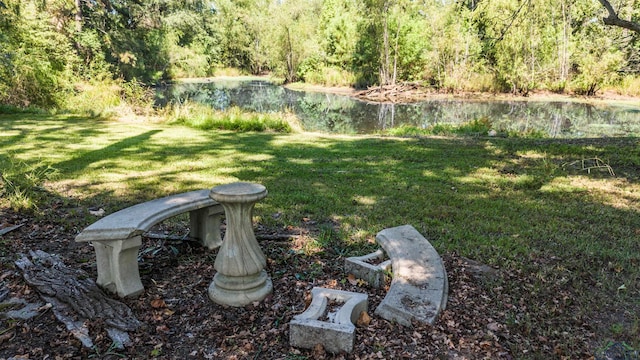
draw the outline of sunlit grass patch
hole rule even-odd
[[[504,308],[504,326],[513,334],[539,334],[564,345],[562,333],[581,331],[584,320],[614,309],[638,309],[640,265],[640,185],[637,175],[637,139],[605,139],[573,140],[454,136],[426,136],[412,137],[331,135],[307,133],[245,132],[206,130],[185,126],[22,114],[0,117],[0,145],[16,161],[12,174],[24,174],[48,167],[58,170],[56,177],[26,187],[43,190],[50,198],[33,198],[41,209],[60,199],[74,203],[74,208],[101,207],[110,212],[153,198],[238,181],[262,183],[270,194],[255,205],[254,220],[271,229],[302,229],[291,242],[291,253],[285,261],[295,261],[296,254],[330,254],[338,261],[345,256],[366,254],[376,249],[375,236],[382,229],[411,223],[441,254],[454,253],[491,266],[504,277],[480,284],[490,293],[497,288],[517,301]],[[604,329],[592,330],[602,337],[613,336],[634,346],[639,331],[627,322],[613,317],[603,319]],[[570,168],[563,165],[596,157],[604,160],[616,174]],[[76,231],[93,220],[84,218],[73,223]],[[317,268],[300,271],[300,276],[312,278]],[[4,175],[13,165],[5,160],[1,167]],[[541,359],[547,356],[525,347]]]
[[[57,173],[56,169],[41,162],[37,162],[32,165],[18,159],[12,154],[0,155],[0,205],[7,206],[17,211],[30,211],[38,209],[38,204],[42,201],[45,195],[45,190],[42,185],[47,181],[54,178]]]

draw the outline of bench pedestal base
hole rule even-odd
[[[273,288],[272,282],[264,269],[260,273],[249,276],[228,276],[218,273],[214,276],[214,281],[209,285],[208,294],[211,300],[219,304],[231,306],[244,306],[256,301],[261,301],[272,292]]]

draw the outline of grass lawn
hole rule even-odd
[[[335,234],[335,240],[329,243],[316,238],[317,246],[332,246],[340,255],[361,255],[376,248],[373,236],[382,229],[411,223],[441,254],[456,253],[528,281],[509,281],[509,275],[483,284],[496,299],[506,294],[520,302],[504,306],[506,325],[541,345],[528,353],[533,359],[562,345],[564,354],[571,354],[572,343],[582,343],[594,350],[612,340],[640,348],[640,139],[632,138],[571,140],[444,137],[405,138],[377,136],[339,136],[305,133],[242,133],[195,129],[180,125],[104,120],[62,115],[0,115],[0,170],[6,182],[0,208],[16,207],[46,218],[49,198],[58,198],[71,208],[99,207],[109,213],[139,202],[171,194],[237,181],[257,182],[266,186],[270,195],[255,206],[254,219],[266,227],[298,226],[311,220]],[[592,339],[572,337],[571,327],[586,324],[594,331]],[[96,219],[86,216],[63,226],[81,229]],[[509,349],[519,355],[527,345],[516,343]],[[543,339],[552,339],[549,350],[544,350]]]

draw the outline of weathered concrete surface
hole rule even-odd
[[[395,321],[406,326],[410,326],[413,319],[425,323],[433,324],[437,316],[446,306],[448,287],[446,272],[441,258],[431,244],[410,224],[383,230],[377,234],[376,239],[391,259],[393,276],[389,291],[381,303],[375,310],[375,314],[391,321]]]
[[[320,343],[327,352],[334,353],[346,352],[350,353],[353,349],[355,338],[355,323],[362,312],[366,312],[368,307],[368,295],[366,294],[315,287],[311,290],[312,300],[308,308],[301,314],[295,316],[290,323],[290,346],[312,349]],[[330,303],[338,307],[336,311],[328,308]]]
[[[169,196],[142,203],[120,210],[102,218],[89,226],[76,236],[75,242],[104,241],[114,241],[131,238],[147,231],[154,225],[168,218],[187,212],[191,212],[204,221],[208,216],[223,215],[223,208],[209,196],[210,190],[204,189]],[[221,240],[218,222],[217,230],[199,235],[207,238],[199,238],[207,245],[220,246]],[[205,212],[199,210],[206,208],[214,208]],[[200,228],[191,230],[199,233]]]
[[[366,281],[371,286],[375,288],[379,288],[385,284],[386,278],[386,271],[390,270],[391,266],[391,261],[389,260],[384,261],[385,255],[381,249],[377,251],[366,255],[346,258],[344,271],[348,274],[352,274],[357,278]],[[382,261],[381,263],[375,264],[371,263],[371,262]]]
[[[219,304],[233,306],[244,306],[256,301],[261,301],[273,291],[272,281],[264,269],[266,265],[266,259],[254,235],[252,220],[252,211],[256,202],[267,196],[268,192],[263,185],[243,182],[237,182],[214,187],[210,192],[210,197],[220,203],[224,207],[227,223],[227,227],[224,240],[215,260],[214,267],[217,271],[212,282],[209,287],[208,293],[211,300]]]
[[[96,253],[98,277],[96,283],[108,291],[117,293],[121,297],[140,295],[144,290],[139,274],[137,259],[138,252],[141,245],[141,234],[147,231],[154,225],[173,216],[189,212],[191,221],[191,236],[197,238],[207,247],[212,249],[221,245],[220,221],[224,211],[221,205],[209,196],[209,190],[196,190],[149,201],[126,208],[109,215],[97,221],[86,228],[74,238],[76,242],[92,242]]]

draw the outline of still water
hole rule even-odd
[[[501,131],[541,131],[551,137],[566,138],[626,136],[640,136],[640,103],[635,107],[630,106],[598,105],[570,102],[514,101],[485,101],[450,99],[429,100],[410,104],[382,104],[365,102],[346,96],[327,93],[296,91],[261,80],[217,79],[209,82],[176,84],[158,93],[158,103],[178,102],[183,103],[187,101],[207,104],[216,109],[225,109],[236,106],[243,109],[261,112],[291,111],[297,115],[304,130],[309,131],[348,134],[367,134],[402,125],[408,125],[424,128],[438,124],[459,124],[486,117],[491,120],[494,129]]]

